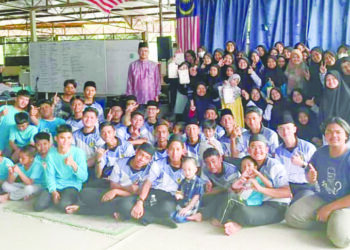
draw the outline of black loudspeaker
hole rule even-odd
[[[157,37],[157,43],[158,57],[158,61],[165,60],[163,59],[167,60],[170,59],[173,55],[172,49],[172,45],[171,36],[166,36],[168,37]]]

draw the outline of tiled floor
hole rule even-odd
[[[93,249],[109,249],[134,250],[141,249],[145,250],[170,249],[179,249],[183,250],[192,249],[200,250],[205,249],[213,250],[218,249],[250,250],[251,249],[267,250],[278,249],[296,249],[300,250],[317,249],[335,249],[325,238],[324,232],[310,232],[292,229],[283,224],[272,225],[253,228],[246,228],[234,235],[229,237],[223,235],[222,230],[211,226],[208,222],[196,223],[190,223],[180,224],[177,229],[170,229],[156,225],[151,225],[146,227],[138,226],[139,228],[131,233],[120,235],[112,235],[95,232],[86,229],[78,228],[57,222],[52,222],[36,217],[14,213],[3,209],[3,205],[0,205],[0,249],[24,249],[31,250],[80,249],[86,250]],[[92,223],[95,218],[91,218]]]

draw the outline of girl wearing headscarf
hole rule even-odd
[[[288,82],[287,87],[287,94],[290,94],[292,89],[296,88],[300,88],[304,90],[305,87],[310,77],[309,69],[303,60],[302,52],[298,49],[294,49],[291,54],[291,58],[286,69],[285,74],[287,77]]]
[[[339,67],[336,62],[337,62],[336,54],[332,51],[330,50],[326,50],[324,53],[323,58],[323,62],[321,63],[320,70],[320,76],[321,82],[324,82],[327,71],[328,72],[332,70],[340,70]]]
[[[340,59],[344,57],[350,56],[349,55],[350,49],[350,46],[345,44],[343,44],[339,46],[337,50],[337,58]]]
[[[284,73],[277,65],[277,61],[276,57],[272,56],[268,56],[267,60],[267,64],[265,69],[264,72],[264,83],[270,80],[271,81],[274,83],[274,86],[281,88],[283,84],[287,83],[287,78]]]
[[[209,74],[207,78],[206,79],[206,83],[208,87],[208,92],[211,97],[213,101],[213,102],[217,108],[219,110],[221,105],[220,102],[218,90],[218,86],[221,85],[222,80],[221,77],[220,69],[221,69],[219,65],[212,65],[210,68]]]
[[[272,56],[277,57],[279,53],[279,51],[275,48],[274,47],[269,50],[269,55]]]
[[[213,59],[211,54],[206,52],[203,58],[203,62],[198,69],[198,72],[201,77],[206,77],[209,73],[210,68],[213,63]]]
[[[282,41],[279,41],[275,43],[274,46],[278,51],[278,54],[281,55],[283,54],[284,46],[284,45]]]
[[[194,65],[196,61],[196,55],[194,51],[192,50],[187,50],[185,53],[185,61],[189,63],[189,65]]]
[[[295,88],[297,89],[293,89],[290,96],[290,100],[288,106],[289,109],[292,115],[294,120],[298,120],[297,119],[298,110],[301,108],[305,108],[311,111],[312,113],[312,118],[314,119],[316,118],[316,114],[319,111],[317,105],[313,105],[312,107],[308,106],[306,102],[306,99],[301,89]]]
[[[238,60],[238,67],[237,72],[240,76],[241,77],[241,81],[239,87],[249,93],[250,93],[252,88],[255,87],[261,88],[262,82],[258,75],[255,72],[250,65],[248,59],[244,57],[243,57]]]
[[[306,89],[305,88],[305,93],[307,98],[314,98],[318,102],[319,99],[321,95],[323,86],[322,85],[320,77],[320,67],[321,67],[323,51],[320,47],[314,47],[311,51],[311,57],[309,63],[310,79]]]
[[[293,48],[288,46],[289,47],[285,47],[283,51],[283,56],[285,57],[287,64],[288,64],[291,57],[291,53],[293,50]]]
[[[222,49],[218,48],[216,50],[215,48],[214,54],[214,58],[213,63],[215,64],[219,64],[223,59],[224,55],[224,51]]]
[[[270,102],[267,106],[264,113],[263,118],[268,121],[269,126],[268,127],[276,131],[277,127],[282,116],[284,112],[284,111],[288,110],[288,104],[286,100],[284,99],[280,89],[278,88],[272,88],[270,92]]]
[[[222,79],[225,80],[226,80],[231,76],[237,72],[237,69],[235,65],[234,64],[232,65],[225,65],[222,69]]]
[[[223,59],[223,66],[221,66],[221,76],[223,80],[226,76],[226,69],[231,66],[234,65],[235,61],[235,58],[233,54],[225,54],[225,55]]]
[[[264,66],[266,66],[267,59],[268,53],[266,47],[263,45],[258,45],[256,48],[257,52],[258,51],[260,58],[261,59]]]
[[[258,51],[252,51],[250,54],[251,65],[254,70],[260,78],[262,78],[264,73],[264,68],[265,68],[263,64],[261,59],[260,58]]]
[[[340,67],[343,79],[347,85],[348,86],[350,86],[350,56],[348,56],[340,59]]]
[[[197,52],[198,58],[197,56],[196,63],[198,66],[202,65],[204,56],[207,51],[206,47],[203,45],[199,47],[198,46]]]
[[[321,146],[322,142],[321,137],[322,139],[322,133],[321,135],[320,127],[314,118],[313,114],[311,113],[309,109],[305,107],[302,107],[297,110],[297,117],[296,121],[297,131],[297,137],[305,140],[311,142],[317,146]]]
[[[321,97],[320,110],[319,117],[321,122],[322,122],[331,117],[337,116],[341,117],[349,123],[350,121],[350,109],[348,104],[350,101],[350,88],[345,82],[341,76],[340,72],[334,70],[330,70],[326,75],[325,80],[325,84],[322,99]]]
[[[282,55],[279,55],[277,58],[277,65],[284,73],[285,71],[287,66],[287,62],[286,58]]]
[[[203,82],[198,82],[195,89],[194,96],[193,94],[193,99],[189,100],[189,104],[184,112],[184,114],[194,114],[194,115],[201,123],[204,119],[204,115],[207,108],[210,104],[213,104],[212,99],[209,94],[207,90],[207,85]],[[192,117],[187,117],[190,118],[194,118]]]
[[[233,41],[227,41],[225,47],[225,54],[229,54],[236,55],[237,51],[237,47],[235,42]]]
[[[236,122],[241,128],[244,127],[244,116],[242,102],[241,94],[241,90],[238,86],[240,81],[240,76],[237,74],[233,75],[223,82],[222,86],[218,87],[219,94],[221,101],[221,105],[222,109],[230,109],[232,113],[234,116]]]

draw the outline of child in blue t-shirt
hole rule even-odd
[[[34,136],[38,131],[37,127],[29,124],[29,115],[25,112],[20,112],[15,115],[15,118],[16,126],[12,126],[10,130],[9,137],[9,143],[12,150],[12,159],[16,162],[18,161],[18,157],[20,150],[20,148],[30,144],[30,145],[34,145]]]
[[[0,152],[0,184],[7,180],[8,176],[8,169],[9,167],[14,165],[14,163],[10,159],[5,157],[1,155],[1,150]]]
[[[258,165],[254,159],[249,156],[247,156],[242,159],[241,164],[241,170],[242,176],[231,186],[235,190],[241,190],[239,193],[239,200],[248,206],[259,206],[263,204],[264,195],[261,193],[254,190],[254,183],[257,182],[260,186],[264,186],[272,189],[272,185],[271,181],[260,172],[258,170]]]
[[[198,168],[198,166],[195,158],[191,157],[184,157],[182,164],[183,173],[185,177],[181,182],[175,195],[177,201],[176,212],[172,215],[173,219],[177,222],[196,221],[202,221],[202,214],[197,212],[200,204],[200,200],[204,192],[204,181],[196,175]]]
[[[56,127],[60,125],[65,124],[65,120],[61,118],[57,117],[54,116],[54,107],[51,101],[46,99],[43,99],[38,102],[39,109],[33,106],[31,107],[30,114],[30,118],[33,124],[38,126],[38,131],[42,132],[46,132],[50,133],[53,137],[56,135]]]
[[[28,145],[20,149],[19,158],[19,164],[13,165],[8,168],[8,179],[2,185],[2,189],[7,193],[0,196],[0,203],[5,202],[10,199],[15,200],[27,199],[41,190],[41,185],[43,178],[43,170],[41,165],[35,163],[34,159],[36,154],[36,150],[34,146]],[[17,178],[19,182],[15,182]]]

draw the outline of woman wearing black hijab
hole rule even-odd
[[[322,122],[331,117],[339,116],[345,120],[349,123],[350,121],[350,110],[349,106],[350,98],[350,86],[347,85],[339,72],[335,70],[331,70],[326,74],[323,95],[321,99],[320,108],[320,114],[319,112],[320,121]]]
[[[268,56],[267,58],[267,62],[264,73],[264,83],[265,83],[270,80],[272,80],[275,86],[281,88],[282,85],[286,83],[287,83],[287,78],[284,73],[277,65],[277,59],[273,56]]]
[[[323,52],[323,50],[319,47],[314,47],[311,51],[311,56],[309,64],[310,79],[308,84],[306,85],[305,92],[307,98],[315,98],[317,102],[321,96],[323,87],[322,84],[320,77],[320,69],[323,57],[322,58]]]
[[[350,56],[348,56],[340,59],[340,67],[342,75],[342,76],[344,80],[348,87],[349,85],[350,87]]]
[[[237,52],[237,47],[235,42],[233,41],[227,41],[225,45],[225,55],[227,54],[231,54],[235,56],[236,56]]]
[[[258,45],[256,48],[256,49],[259,53],[260,59],[261,57],[262,62],[264,65],[265,67],[266,65],[268,54],[268,52],[265,46],[263,45]]]
[[[288,103],[283,97],[282,93],[280,89],[275,87],[271,89],[270,94],[270,98],[273,103],[273,105],[269,104],[266,109],[264,114],[264,118],[269,121],[268,123],[270,128],[276,131],[277,129],[277,125],[278,125],[283,114],[287,109],[288,111]]]
[[[322,134],[320,128],[320,127],[317,122],[313,115],[308,108],[304,107],[302,107],[298,109],[297,114],[296,124],[297,128],[297,137],[305,140],[311,142],[317,146],[321,146],[322,144]]]

